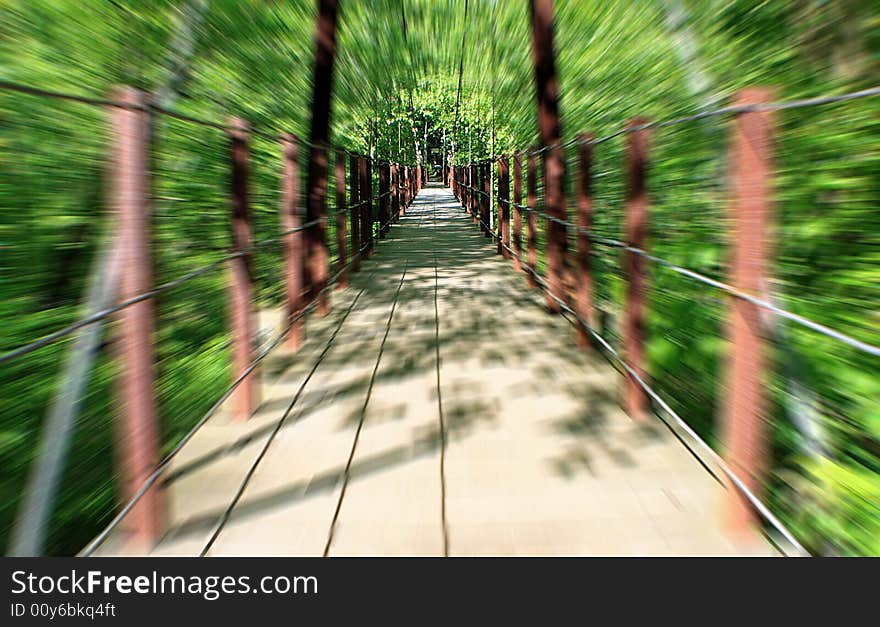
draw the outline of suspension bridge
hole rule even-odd
[[[605,359],[575,347],[571,326],[562,318],[548,316],[542,298],[498,256],[446,187],[432,186],[421,193],[345,289],[334,293],[333,314],[317,320],[297,354],[283,351],[266,359],[261,384],[263,402],[248,422],[235,421],[231,409],[203,427],[168,468],[163,483],[168,499],[168,527],[153,555],[575,555],[773,554],[770,544],[737,545],[724,534],[716,516],[723,490],[711,460],[701,459],[687,433],[653,424],[636,424],[624,414],[615,396],[620,376]],[[96,553],[103,555],[125,553],[125,533],[112,534]],[[269,323],[277,327],[279,312],[264,311]]]
[[[329,144],[328,137],[334,12],[320,4],[312,134],[308,141],[233,117],[224,122],[202,119],[157,105],[138,89],[122,88],[107,100],[2,81],[0,89],[107,109],[115,164],[108,187],[119,230],[108,262],[120,287],[96,299],[93,312],[72,324],[1,355],[4,364],[113,318],[120,325],[120,500],[117,512],[80,555],[230,556],[235,555],[804,555],[806,551],[767,506],[759,493],[766,460],[761,317],[767,312],[876,356],[880,349],[784,309],[765,298],[772,114],[785,109],[820,106],[880,95],[880,88],[802,101],[773,101],[767,89],[745,89],[733,105],[669,121],[630,120],[611,136],[580,135],[564,143],[559,135],[550,18],[533,14],[540,145],[468,164],[443,164],[441,180],[429,182],[425,163],[394,163]],[[727,283],[651,255],[647,249],[649,135],[653,130],[708,119],[724,119],[731,134],[732,267]],[[149,243],[149,121],[156,115],[212,129],[228,135],[231,252],[213,263],[163,285],[152,283]],[[650,384],[644,347],[648,263],[679,274],[729,297],[731,356],[725,371],[724,451],[716,453]],[[205,274],[228,270],[233,383],[161,460],[156,411],[152,300]],[[38,554],[73,418],[61,411],[54,413],[28,485],[12,543],[13,554]],[[592,152],[618,136],[626,142],[623,239],[602,238],[592,231]],[[255,137],[277,142],[282,195],[280,231],[255,241],[250,205],[250,141]],[[591,258],[605,254],[621,255],[627,294],[619,317],[620,345],[609,339],[594,296]],[[254,296],[253,258],[270,246],[282,249],[286,300],[281,307],[261,307]],[[304,194],[300,190],[300,151],[309,153]],[[562,184],[567,169],[577,178],[569,199]],[[331,261],[327,237],[332,225],[338,257]],[[327,198],[335,194],[336,211],[328,213]],[[573,148],[577,158],[570,165],[563,155]]]

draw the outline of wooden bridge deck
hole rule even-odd
[[[170,499],[170,530],[155,550],[154,555],[198,555],[212,541],[208,555],[709,555],[773,554],[768,545],[735,546],[718,527],[717,507],[722,488],[665,426],[637,427],[618,407],[619,374],[601,357],[575,348],[572,328],[564,319],[546,313],[540,292],[530,291],[465,215],[447,190],[427,187],[345,289],[332,293],[333,314],[309,319],[305,346],[295,355],[281,351],[265,361],[262,407],[251,421],[240,425],[219,414],[184,449],[165,480]],[[106,555],[121,552],[118,535],[99,552]],[[258,458],[258,462],[234,508],[228,509]]]

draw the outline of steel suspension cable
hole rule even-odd
[[[103,543],[159,478],[182,449],[213,416],[244,380],[285,338],[295,323],[316,308],[321,296],[332,288],[341,276],[354,262],[354,258],[343,267],[339,269],[305,307],[288,321],[284,328],[263,350],[221,396],[170,452],[165,456],[118,513],[107,525],[83,550],[80,555],[89,558]],[[359,257],[364,253],[368,246],[365,243],[354,257]],[[393,219],[385,223],[390,226]]]
[[[676,423],[684,431],[702,448],[725,475],[737,491],[749,502],[756,512],[789,542],[799,555],[806,556],[810,555],[789,530],[746,485],[721,456],[691,428],[689,424],[626,362],[614,348],[573,309],[564,301],[552,292],[543,277],[533,269],[513,250],[502,241],[501,245],[511,254],[520,259],[523,266],[534,278],[545,293],[559,305],[567,321],[575,326],[579,325],[590,334],[627,373],[646,394],[660,406]],[[497,234],[492,233],[492,238],[501,241]],[[672,427],[657,413],[667,427]],[[487,225],[480,219],[481,224]],[[575,319],[574,323],[569,316]]]
[[[462,89],[463,71],[465,45],[467,29],[468,0],[465,0],[465,5],[462,32],[462,38],[460,59],[458,75],[458,82],[454,122],[453,133],[453,140],[457,146],[457,139],[459,124],[459,114]]]
[[[651,254],[644,250],[631,246],[620,240],[598,236],[592,231],[574,223],[556,218],[539,210],[516,205],[522,209],[535,212],[539,216],[549,221],[563,225],[577,233],[586,235],[593,243],[630,252],[677,273],[724,292],[730,295],[755,305],[823,335],[839,341],[853,348],[874,356],[880,356],[880,347],[864,342],[844,333],[800,315],[784,309],[766,300],[752,296],[728,284]]]
[[[0,355],[0,364],[45,347],[84,327],[94,324],[132,305],[155,297],[164,292],[171,290],[220,268],[226,262],[242,257],[268,245],[280,242],[284,236],[305,230],[322,222],[327,218],[320,218],[281,232],[279,235],[255,243],[245,249],[231,253],[215,261],[194,270],[182,276],[167,282],[149,291],[139,294],[108,308],[95,312],[43,337]],[[333,216],[341,215],[351,209],[375,202],[392,193],[386,192],[347,206],[334,212]]]
[[[827,95],[810,98],[750,105],[738,105],[728,106],[667,120],[646,123],[627,127],[603,136],[587,139],[574,139],[564,142],[540,148],[522,151],[522,155],[526,156],[540,154],[552,148],[565,148],[573,146],[602,144],[619,136],[649,129],[665,128],[713,117],[753,112],[767,112],[789,110],[834,104],[867,97],[880,96],[880,86],[857,91],[835,95]]]

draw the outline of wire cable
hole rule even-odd
[[[575,224],[547,214],[539,210],[501,200],[511,205],[527,211],[532,211],[542,218],[566,227],[574,232],[585,235],[596,244],[619,249],[635,254],[675,272],[722,291],[732,296],[748,302],[823,335],[839,341],[853,348],[874,356],[880,356],[880,347],[864,342],[844,333],[800,315],[781,308],[770,302],[750,295],[728,284],[695,271],[682,267],[667,260],[650,254],[646,251],[629,245],[622,241],[598,236],[591,231]]]
[[[237,251],[150,290],[132,297],[113,306],[96,312],[78,320],[71,324],[34,341],[0,355],[0,364],[40,349],[82,328],[98,322],[134,304],[153,298],[162,293],[176,288],[194,279],[221,268],[225,262],[245,256],[258,249],[282,241],[284,236],[306,230],[327,220],[325,218],[319,218],[282,232],[277,236],[260,241],[247,248]],[[391,193],[385,193],[370,198],[330,214],[335,217],[351,209],[374,202]]]
[[[751,505],[758,514],[781,534],[801,556],[810,556],[806,550],[786,527],[746,485],[719,454],[695,432],[679,414],[650,386],[643,379],[598,332],[582,319],[578,313],[552,292],[543,277],[522,260],[520,256],[502,241],[501,245],[511,254],[520,259],[521,264],[533,275],[539,285],[550,298],[554,300],[567,315],[566,320],[573,324],[570,316],[593,337],[628,374],[647,395],[665,412],[703,449],[726,476],[734,487]],[[496,233],[492,233],[493,239],[500,240]],[[485,227],[486,222],[480,221]]]
[[[354,263],[354,259],[334,274],[306,306],[288,321],[281,333],[278,334],[231,385],[171,451],[165,456],[118,513],[108,524],[82,551],[81,555],[85,557],[91,556],[106,540],[109,536],[159,478],[180,451],[213,416],[244,380],[285,338],[293,325],[316,307],[322,295],[331,289],[344,271]],[[367,249],[366,245],[361,247],[355,257],[359,257]]]

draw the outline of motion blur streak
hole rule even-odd
[[[336,270],[361,278],[388,263],[399,215],[388,215],[389,238],[378,218],[392,206],[443,227],[434,205],[431,222],[407,205],[427,181],[451,187],[466,208],[482,205],[485,231],[504,233],[499,250],[555,293],[546,305],[590,325],[596,344],[644,384],[648,412],[675,417],[727,461],[755,496],[765,534],[816,555],[880,555],[880,120],[880,7],[870,0],[753,2],[749,0],[551,1],[555,66],[562,137],[539,133],[529,0],[340,0],[331,99],[329,136],[310,139],[318,1],[226,2],[215,0],[7,0],[0,8],[0,317],[0,545],[7,554],[75,555],[106,537],[111,521],[132,532],[131,496],[168,490],[180,469],[169,462],[203,425],[231,425],[227,399],[244,377],[232,365],[236,338],[230,321],[230,265],[237,261],[253,297],[238,310],[252,313],[250,383],[265,389],[302,358],[281,343],[291,323],[285,305],[291,264],[303,262],[327,287],[312,292],[333,301]],[[126,407],[120,392],[126,327],[117,317],[147,302],[144,335],[150,343],[155,421],[123,429]],[[756,394],[754,465],[731,459],[730,405]],[[253,243],[238,247],[230,224],[230,136],[245,131],[240,218],[248,221]],[[441,387],[444,250],[431,239],[435,345],[436,387]],[[735,240],[746,210],[760,209],[759,264],[743,269]],[[145,193],[118,188],[118,141],[144,156]],[[284,142],[296,142],[295,192],[300,219],[294,229],[283,226]],[[630,151],[639,137],[645,214],[627,232]],[[454,454],[456,420],[487,419],[485,404],[455,414],[456,398],[444,388],[443,454]],[[305,216],[309,151],[325,151],[315,184],[329,190],[326,214]],[[728,376],[732,355],[757,345],[756,388],[743,395]],[[143,438],[154,440],[160,466],[137,469],[148,485],[134,486],[121,469]],[[329,333],[304,285],[305,351],[322,346]],[[579,223],[579,148],[589,144],[589,226]],[[126,203],[141,208],[146,227],[119,239],[116,209]],[[129,294],[121,277],[135,248],[146,258],[144,284]],[[741,303],[749,313],[746,339],[732,345],[728,322]],[[445,551],[456,549],[455,511],[442,501]],[[594,446],[601,437],[587,428],[571,428],[572,446]],[[506,338],[496,346],[500,357],[530,365]],[[114,111],[132,113],[137,133],[113,127]],[[504,155],[516,180],[497,186],[498,158]],[[520,305],[499,295],[496,305],[513,319]],[[546,204],[544,165],[549,155],[554,184]],[[302,241],[308,242],[305,262],[284,254]],[[579,300],[582,275],[574,269],[587,268],[590,299]],[[759,284],[745,289],[736,277],[753,270]],[[744,191],[736,186],[742,163],[753,181]],[[143,105],[120,103],[119,93],[142,94]],[[559,475],[587,473],[589,464],[569,464]],[[757,105],[737,101],[743,93],[767,95]],[[511,188],[521,195],[526,172],[530,201],[508,197]],[[154,508],[157,529],[176,514]],[[645,297],[642,309],[627,309],[633,292]],[[314,408],[306,402],[296,423],[307,423]],[[562,380],[565,366],[551,363],[550,377]],[[580,236],[590,243],[586,260],[578,256]],[[444,470],[453,481],[455,465],[443,459]],[[616,403],[623,387],[607,386]],[[345,240],[362,228],[360,244]]]

